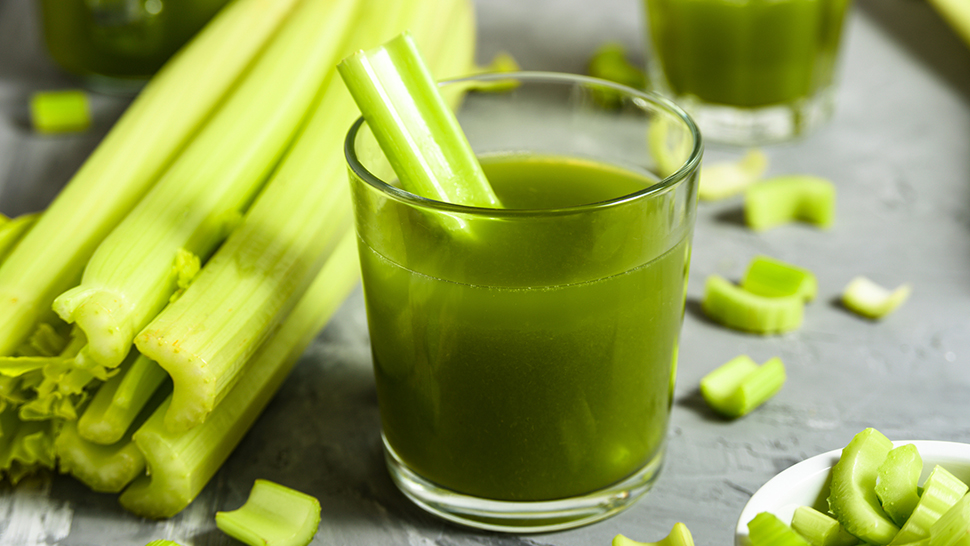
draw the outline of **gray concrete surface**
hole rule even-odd
[[[681,349],[680,373],[669,435],[669,459],[655,489],[625,513],[596,524],[567,532],[522,536],[486,533],[454,527],[418,510],[397,492],[384,471],[362,300],[358,289],[307,352],[270,407],[197,501],[180,515],[166,522],[140,521],[121,510],[114,496],[91,493],[69,478],[60,477],[0,490],[0,546],[136,546],[161,537],[196,546],[235,544],[214,528],[213,511],[239,507],[257,476],[297,486],[321,499],[324,518],[313,544],[434,545],[607,545],[618,532],[642,541],[658,540],[678,521],[686,522],[699,546],[732,545],[735,522],[750,494],[777,472],[802,459],[843,445],[858,431],[872,425],[891,438],[970,441],[970,50],[922,0],[858,0],[850,18],[836,114],[827,126],[800,141],[767,147],[771,174],[802,172],[829,177],[838,187],[837,224],[829,231],[794,224],[756,235],[741,225],[739,200],[700,205]],[[96,127],[84,135],[41,138],[27,130],[24,100],[34,90],[74,84],[45,59],[31,0],[0,0],[0,213],[14,214],[42,208],[77,168],[123,108],[125,101],[101,96],[95,99]],[[640,7],[637,0],[478,0],[480,57],[483,61],[499,50],[509,50],[526,69],[580,72],[590,51],[608,38],[624,42],[642,61]],[[792,334],[766,338],[729,331],[708,322],[698,310],[705,276],[715,272],[737,280],[750,258],[761,252],[813,269],[820,281],[819,298],[808,307],[805,326]],[[789,382],[767,405],[743,419],[729,423],[708,411],[697,393],[698,380],[709,370],[741,352],[760,360],[780,355],[788,366]],[[878,324],[853,316],[836,302],[843,285],[861,273],[888,287],[911,281],[914,295],[898,312]],[[707,159],[737,156],[739,150],[709,145]]]

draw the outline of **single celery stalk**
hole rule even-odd
[[[845,307],[861,316],[874,320],[880,319],[891,313],[906,301],[913,290],[910,284],[904,284],[891,291],[862,276],[854,278],[843,290],[841,299]]]
[[[817,279],[811,271],[765,256],[756,256],[750,264],[740,284],[741,288],[753,294],[769,297],[781,297],[795,295],[801,296],[805,302],[812,301],[817,295]]]
[[[146,458],[152,474],[137,479],[122,493],[120,500],[123,507],[139,516],[154,518],[166,518],[175,515],[194,499],[232,451],[279,387],[305,348],[333,314],[359,279],[355,233],[349,229],[336,249],[299,302],[273,335],[255,353],[248,370],[203,424],[182,433],[172,433],[164,426],[164,419],[170,399],[161,405],[133,435],[133,439]]]
[[[159,363],[174,379],[174,393],[165,424],[172,431],[186,430],[203,422],[240,377],[250,356],[278,325],[320,269],[351,222],[349,188],[345,179],[346,166],[342,146],[346,129],[359,114],[345,86],[333,70],[309,120],[271,180],[243,221],[215,254],[182,297],[162,311],[134,340],[140,352]],[[367,20],[380,3],[365,2],[358,22],[344,49],[375,44],[421,19],[413,4],[397,3],[397,13],[385,13],[379,21]],[[444,54],[437,46],[429,57],[430,67],[452,70],[450,65],[438,61]],[[420,28],[421,36],[443,34],[431,28]],[[467,2],[453,3],[468,10]],[[471,53],[462,62],[467,66]]]
[[[612,542],[612,546],[694,546],[694,542],[691,533],[684,523],[678,522],[673,527],[668,535],[659,541],[648,543],[635,541],[622,535],[616,535]]]
[[[745,415],[768,400],[780,390],[786,378],[784,366],[781,360],[777,357],[770,359],[760,366],[746,355],[741,355],[720,366],[703,377],[700,383],[700,389],[703,397],[712,408],[726,417],[735,418]]]
[[[330,67],[338,56],[359,4],[358,0],[308,0],[299,5],[225,104],[143,200],[101,244],[85,268],[81,284],[56,298],[53,308],[64,321],[78,324],[89,338],[85,356],[107,368],[117,366],[129,351],[134,337],[166,305],[177,288],[178,272],[173,266],[183,250],[206,259],[237,224],[288,145],[321,88]]]
[[[501,207],[451,109],[447,106],[409,33],[404,33],[377,48],[359,52],[343,60],[337,67],[340,74],[404,188],[417,195],[441,201],[472,206],[496,208]]]
[[[897,546],[929,537],[929,532],[932,525],[967,493],[969,487],[941,466],[936,465],[924,483],[922,493],[910,516],[890,544]]]
[[[40,217],[39,213],[20,215],[14,219],[10,219],[0,224],[0,264],[9,255],[17,244],[26,234],[30,230]]]
[[[964,495],[929,528],[928,546],[967,546],[970,542],[970,495]]]
[[[85,440],[78,433],[77,422],[65,420],[54,442],[54,448],[58,458],[58,468],[60,472],[70,474],[96,492],[118,493],[133,480],[145,472],[145,458],[132,441],[129,434],[127,439],[122,440],[113,445],[103,445]]]
[[[169,376],[156,362],[133,351],[119,367],[119,372],[110,378],[99,387],[93,398],[77,422],[77,433],[86,440],[97,444],[110,445],[119,442],[152,396]]]
[[[901,526],[907,521],[919,500],[918,482],[923,466],[922,460],[915,445],[907,444],[894,448],[889,452],[885,461],[878,469],[877,479],[875,490],[883,508],[896,524]]]
[[[740,330],[761,334],[772,334],[788,332],[799,328],[802,324],[804,312],[804,298],[799,295],[776,297],[767,297],[749,292],[717,275],[710,275],[706,281],[702,307],[706,315],[712,320],[723,325]]]
[[[751,546],[810,546],[807,541],[790,527],[773,514],[769,512],[763,512],[758,514],[748,522],[749,539]]]
[[[835,519],[808,506],[799,506],[794,512],[791,524],[791,528],[808,542],[812,546],[853,546],[860,543],[859,539],[846,531]]]
[[[217,512],[215,518],[217,527],[228,535],[250,546],[305,546],[310,543],[317,531],[321,520],[321,506],[316,498],[296,490],[267,480],[256,479],[246,503],[237,510]]]
[[[874,428],[867,428],[854,436],[843,450],[840,459],[832,468],[832,478],[828,500],[830,510],[842,526],[850,533],[871,544],[885,545],[891,541],[899,529],[881,507],[875,491],[878,469],[892,448],[892,442]]]
[[[833,184],[829,181],[818,177],[805,175],[788,175],[777,177],[752,185],[745,190],[744,208],[746,223],[754,230],[763,231],[789,222],[800,221],[811,223],[823,228],[831,227],[834,221],[836,192]]]
[[[31,97],[30,103],[31,121],[35,130],[40,133],[51,134],[83,131],[91,125],[91,112],[87,94],[81,90],[62,90],[58,91],[45,91],[35,92]]]
[[[747,151],[745,155],[738,161],[724,161],[701,166],[698,194],[698,199],[710,201],[724,199],[739,194],[759,180],[764,174],[768,166],[768,157],[759,149],[754,148]]]
[[[45,319],[56,296],[77,284],[85,265],[100,242],[135,206],[221,103],[298,0],[237,0],[218,13],[200,33],[156,74],[13,252],[0,265],[0,355],[9,355],[27,338],[39,322]]]

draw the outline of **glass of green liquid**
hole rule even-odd
[[[517,73],[480,76],[442,84],[443,94],[462,97],[457,117],[504,208],[475,208],[426,199],[402,190],[363,119],[351,127],[346,145],[372,354],[387,465],[397,486],[421,507],[452,521],[492,530],[523,532],[569,528],[604,518],[631,504],[651,487],[662,465],[683,312],[697,195],[697,172],[702,150],[699,132],[685,112],[664,98],[587,77],[546,73]]]
[[[804,134],[830,118],[834,109],[836,72],[844,19],[852,0],[644,0],[648,33],[648,63],[652,84],[656,90],[671,97],[690,112],[708,139],[737,144],[756,144],[787,140]]]

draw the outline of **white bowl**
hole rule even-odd
[[[741,512],[736,529],[735,546],[749,546],[747,523],[761,512],[771,512],[786,523],[790,523],[794,510],[800,506],[811,506],[826,512],[831,467],[841,458],[841,448],[805,460],[786,469],[767,482],[754,493]],[[970,483],[970,444],[940,441],[896,441],[893,446],[915,443],[923,461],[923,470],[920,482],[926,478],[935,465],[940,465],[966,483]]]

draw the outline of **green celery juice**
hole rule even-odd
[[[381,223],[383,253],[368,242],[372,226],[358,226],[364,287],[383,431],[387,443],[411,470],[441,487],[477,497],[511,501],[540,501],[583,495],[626,479],[661,455],[671,402],[674,361],[682,319],[691,230],[667,227],[675,204],[661,195],[645,209],[617,206],[604,217],[549,214],[548,221],[515,231],[516,218],[506,218],[493,225],[471,225],[474,243],[448,241],[455,233],[421,236],[414,233],[434,231],[419,215],[400,216],[389,209],[375,215]],[[656,181],[615,167],[573,158],[533,156],[501,156],[483,160],[483,168],[506,209],[560,209],[609,200],[652,186]],[[476,247],[469,255],[450,250],[461,243]],[[587,251],[575,252],[562,246],[574,243]],[[546,277],[563,279],[551,284],[534,281]],[[392,233],[403,233],[400,243]]]
[[[819,91],[831,86],[844,15],[850,0],[645,0],[654,55],[662,70],[667,88],[677,96],[691,95],[709,103],[751,108],[783,104],[811,97]]]

